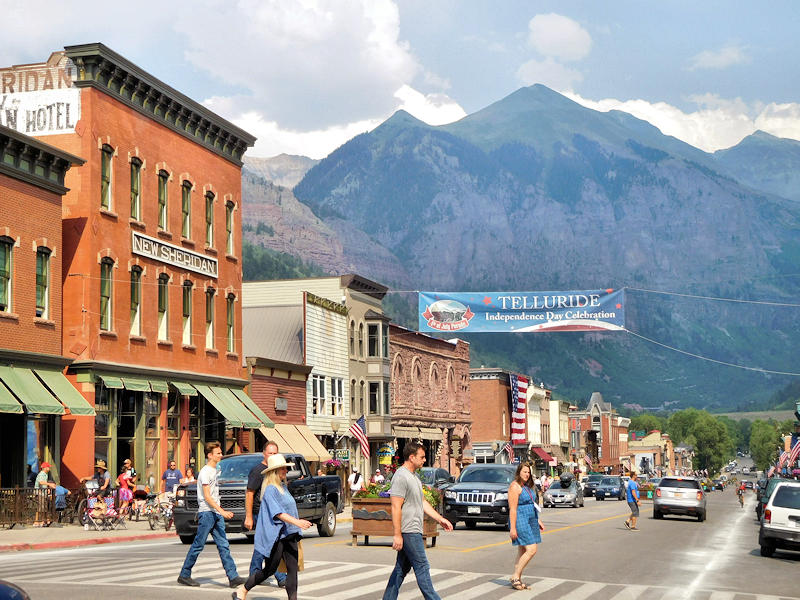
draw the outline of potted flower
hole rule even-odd
[[[344,466],[342,461],[333,457],[332,459],[325,461],[324,464],[329,474],[336,474],[336,471]]]

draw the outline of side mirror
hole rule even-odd
[[[287,481],[293,481],[297,479],[302,478],[302,472],[299,470],[290,470],[287,474]]]
[[[448,479],[448,480],[450,483],[454,483],[456,479],[455,476],[451,475]]]

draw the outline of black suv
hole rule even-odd
[[[584,497],[588,496],[592,496],[602,480],[606,477],[606,475],[600,474],[590,474],[583,482],[583,493]]]
[[[508,487],[515,477],[516,466],[509,464],[474,464],[466,467],[455,483],[444,491],[444,516],[455,525],[460,519],[469,528],[475,528],[478,522],[483,522],[507,525],[509,521],[508,508]]]

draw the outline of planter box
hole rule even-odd
[[[364,544],[369,545],[369,536],[386,536],[393,537],[391,498],[352,498],[352,547],[357,545],[358,536],[364,536]],[[429,538],[431,539],[431,547],[435,546],[438,533],[438,523],[426,515],[423,519],[423,537],[426,543]]]

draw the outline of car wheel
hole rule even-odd
[[[663,513],[654,509],[653,514],[653,518],[656,519],[663,519]]]
[[[705,521],[706,517],[705,511],[697,515],[697,518],[698,522],[702,522]]]
[[[194,540],[195,535],[179,535],[180,539],[182,543],[187,545],[192,543]]]
[[[475,529],[477,526],[477,521],[473,520],[465,520],[465,524],[468,529]]]
[[[319,535],[323,537],[330,537],[334,535],[336,528],[336,512],[333,503],[327,502],[325,506],[322,518],[317,525]]]
[[[761,556],[768,557],[772,557],[776,549],[774,545],[761,545],[760,548],[760,552]]]

